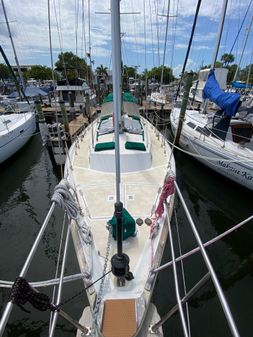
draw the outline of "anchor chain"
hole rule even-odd
[[[100,284],[100,286],[96,300],[95,309],[94,307],[93,314],[93,323],[92,336],[94,337],[96,336],[96,332],[97,318],[100,306],[102,300],[102,296],[104,285],[105,278],[103,278]],[[109,259],[109,255],[111,246],[112,236],[112,226],[110,225],[109,224],[108,229],[109,232],[108,237],[106,250],[105,261],[104,259],[103,275],[107,274],[106,273],[107,267]]]

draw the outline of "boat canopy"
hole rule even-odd
[[[27,97],[46,96],[48,94],[43,90],[38,87],[26,87],[25,91],[24,92]],[[19,95],[17,91],[13,91],[8,97],[9,98],[17,98]]]
[[[240,94],[238,93],[232,93],[224,92],[220,87],[215,77],[215,74],[213,68],[208,75],[208,79],[204,88],[203,93],[203,98],[206,99],[211,99],[209,100],[215,103],[224,111],[226,115],[230,116],[234,116],[236,113],[240,105]]]
[[[123,114],[133,115],[138,116],[140,115],[139,110],[139,108],[137,104],[137,99],[129,92],[125,92],[123,95],[123,99],[122,110]],[[113,110],[113,94],[111,93],[106,96],[102,105],[101,112],[101,116],[112,114]]]
[[[124,92],[123,95],[123,101],[126,102],[138,103],[138,100],[133,96],[131,92]],[[109,93],[105,98],[103,103],[113,102],[113,93]]]

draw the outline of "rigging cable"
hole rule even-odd
[[[84,4],[84,0],[82,0],[82,45],[81,43],[82,55],[83,57],[86,61],[86,55],[87,51],[86,46],[86,38],[85,21]]]
[[[78,16],[79,10],[79,0],[75,0],[75,41],[76,47],[76,51],[75,53],[77,57],[78,53],[78,41],[77,37],[78,33],[78,20],[79,22],[78,18],[79,14]]]
[[[63,243],[64,233],[66,222],[66,212],[64,212],[64,216],[62,229],[61,234],[59,247],[58,252],[57,262],[56,266],[55,275],[55,279],[57,279],[60,266],[62,250]],[[51,330],[52,322],[53,318],[53,314],[51,311],[49,322],[49,333]],[[56,289],[56,285],[54,285],[53,288],[52,299],[53,304],[55,300]]]
[[[88,83],[90,78],[90,87],[92,83],[92,70],[91,53],[91,25],[90,8],[90,0],[88,0],[88,40],[89,50],[88,54],[89,62],[89,66],[90,68],[88,72],[88,66],[87,69],[87,75]]]
[[[170,4],[170,0],[168,0],[167,13],[166,25],[165,38],[164,46],[163,59],[162,66],[161,79],[160,83],[161,85],[163,84],[164,74],[164,67],[166,52],[167,43],[168,31],[169,18]]]
[[[227,18],[226,22],[227,20],[227,26],[230,27],[231,23],[230,24],[231,18],[231,14],[232,0],[229,4],[229,10],[227,11],[228,13]],[[224,53],[225,53],[227,46],[227,41],[228,37],[229,29],[226,29],[226,33],[225,38],[223,43],[223,47]]]
[[[149,0],[149,4],[150,18],[151,35],[152,47],[153,64],[153,68],[155,64],[154,49],[154,44],[153,29],[153,24],[152,15],[151,4],[151,0]]]
[[[234,75],[233,81],[235,81],[239,70],[239,68],[241,64],[242,59],[245,49],[246,45],[248,40],[249,34],[251,31],[251,29],[253,21],[253,16],[252,16],[248,30],[247,34],[246,35],[243,47],[240,58],[239,62],[237,66],[236,71]]]
[[[160,66],[160,48],[159,33],[158,17],[158,1],[156,6],[156,2],[155,1],[155,5],[156,21],[156,29],[157,37],[158,51],[157,56],[158,54],[158,66]]]
[[[180,237],[178,221],[176,209],[174,209],[175,215],[176,232],[177,236],[178,246],[179,252],[179,256],[183,256],[182,255],[181,238]],[[180,261],[181,268],[182,280],[183,285],[184,297],[187,293],[186,283],[185,276],[185,272],[183,260]],[[191,337],[190,321],[189,310],[189,306],[187,301],[185,304],[186,310],[186,314],[188,331],[189,337]]]
[[[177,5],[175,17],[173,21],[174,21],[174,35],[172,30],[172,44],[171,61],[171,70],[173,66],[174,57],[175,45],[176,34],[177,26],[177,21],[179,5],[179,0],[177,0]],[[174,3],[173,10],[174,8],[173,13],[175,12],[175,0],[174,0],[173,5]]]
[[[137,47],[139,46],[137,42],[137,38],[135,33],[134,35],[136,52],[137,56],[137,64],[140,64],[140,49]],[[137,31],[136,26],[136,20],[134,12],[133,0],[131,0],[131,9],[133,13],[132,16],[133,16],[134,28],[134,33]]]
[[[251,70],[252,64],[253,50],[252,51],[250,59],[249,71],[248,72],[246,84],[246,88],[247,88],[250,80]]]
[[[48,0],[48,18],[49,36],[50,53],[51,67],[52,76],[53,86],[53,90],[54,104],[55,112],[57,127],[58,143],[58,147],[61,148],[60,140],[61,138],[59,127],[58,115],[57,111],[56,102],[56,84],[54,72],[53,57],[52,43],[51,24],[51,17],[50,4],[50,0]],[[61,177],[63,177],[63,166],[61,163],[60,166]]]
[[[64,73],[66,80],[66,82],[69,86],[69,83],[67,75],[67,71],[66,66],[65,59],[63,51],[63,43],[62,34],[61,21],[60,4],[59,7],[59,21],[58,23],[57,13],[56,9],[55,0],[53,0],[54,9],[56,22],[58,36],[60,47],[62,60]]]
[[[188,59],[189,54],[191,47],[193,37],[195,30],[197,19],[201,3],[201,0],[198,0],[198,1],[195,14],[193,25],[190,38],[188,45],[188,46],[184,62],[181,74],[180,79],[177,90],[176,95],[175,101],[176,100],[179,94],[181,84],[183,75],[185,71],[186,66]]]
[[[144,61],[145,71],[144,69],[145,73],[145,101],[147,100],[148,86],[147,69],[147,54],[146,37],[146,11],[145,0],[143,0],[144,16],[144,38],[145,54],[145,63]],[[146,103],[145,105],[145,113],[146,111]]]
[[[233,44],[229,52],[229,54],[231,54],[235,45],[236,42],[238,38],[244,23],[250,7],[252,3],[253,0],[250,0],[250,2],[248,6],[242,22],[237,34]]]

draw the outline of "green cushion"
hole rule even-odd
[[[131,117],[131,118],[136,120],[140,120],[140,116],[130,114],[129,117]]]
[[[134,218],[131,216],[125,208],[123,208],[122,212],[122,216],[123,234],[123,240],[127,239],[128,237],[133,236],[135,235],[136,227]],[[111,220],[108,221],[109,224],[111,224],[113,229],[112,234],[114,239],[116,240],[117,238],[117,220],[115,215],[114,215]]]
[[[125,144],[125,149],[133,150],[146,151],[146,148],[144,144],[139,142],[133,142],[127,141]]]
[[[109,119],[109,117],[111,117],[110,113],[109,115],[104,115],[100,117],[100,121],[103,121]]]
[[[95,146],[95,150],[96,152],[101,151],[110,150],[115,149],[115,142],[104,142],[102,143],[97,143]]]

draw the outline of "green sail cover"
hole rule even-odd
[[[133,236],[135,235],[136,227],[134,218],[131,216],[125,208],[123,208],[122,215],[123,234],[123,240],[127,239],[128,237]],[[112,233],[114,239],[116,240],[117,238],[117,220],[115,215],[107,222],[111,225],[112,225],[113,230]]]
[[[133,96],[131,92],[127,92],[123,93],[123,101],[126,102],[138,103],[138,100]],[[113,102],[113,93],[109,93],[105,98],[103,102],[104,103]]]

